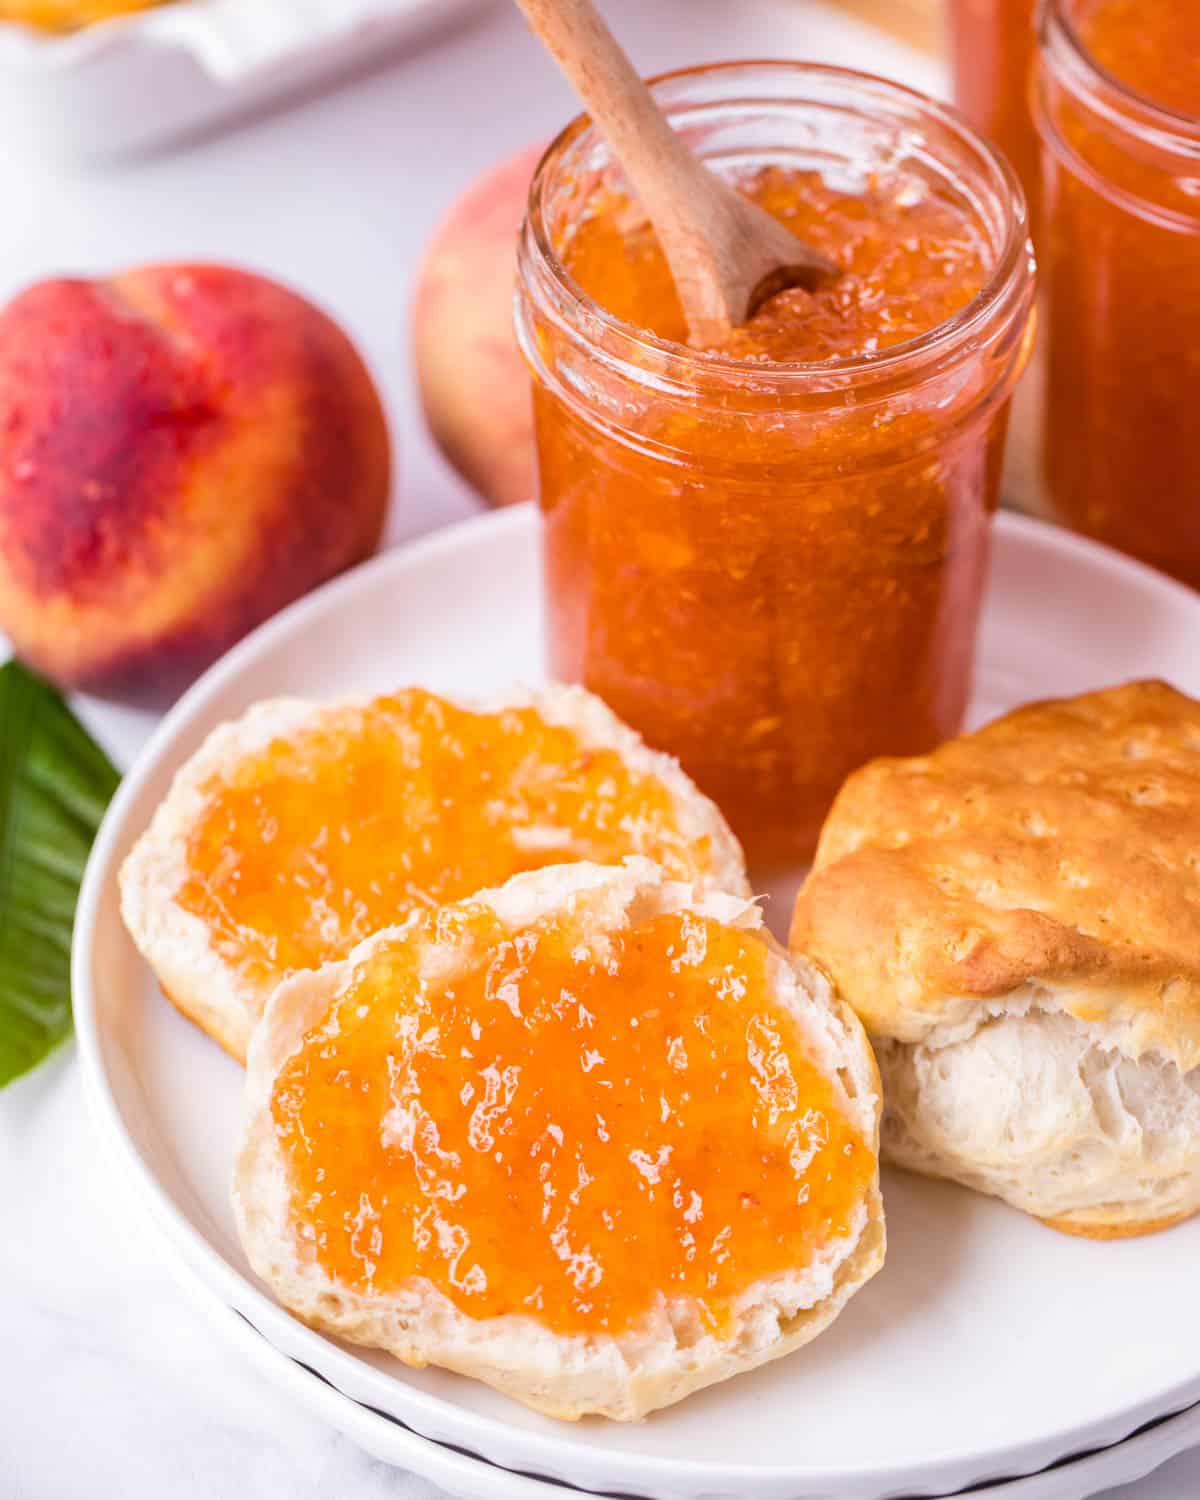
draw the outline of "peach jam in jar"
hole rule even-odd
[[[1052,513],[1060,520],[1200,587],[1200,446],[1196,438],[1200,405],[1200,2],[1188,0],[1050,0],[1043,15],[1035,103],[1042,142],[1047,232],[1043,248],[1047,359],[1044,482]]]
[[[1022,181],[1033,221],[1037,223],[1039,202],[1038,175],[1039,147],[1029,105],[1029,85],[1035,49],[1035,0],[947,0],[946,9],[955,102],[971,124],[1006,154]]]
[[[754,860],[772,865],[807,858],[833,794],[848,771],[877,754],[914,754],[957,732],[966,706],[1009,395],[1028,351],[1033,275],[1022,194],[1008,165],[950,111],[898,85],[841,69],[756,62],[693,70],[657,80],[655,93],[675,125],[710,164],[843,268],[827,285],[779,294],[718,348],[692,349],[658,241],[590,123],[579,119],[551,147],[535,179],[520,254],[518,329],[533,376],[551,670],[596,691],[655,746],[673,752],[730,819]]]

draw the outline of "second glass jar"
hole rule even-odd
[[[1200,407],[1200,116],[1154,102],[1147,93],[1122,82],[1095,56],[1079,24],[1081,15],[1112,30],[1096,37],[1133,61],[1148,78],[1194,80],[1196,61],[1172,37],[1154,32],[1144,12],[1130,6],[1082,7],[1074,0],[1048,0],[1043,9],[1034,101],[1043,152],[1045,243],[1043,250],[1047,364],[1044,476],[1049,508],[1057,519],[1200,587],[1200,447],[1196,439]]]
[[[945,0],[955,102],[973,126],[1004,151],[1020,176],[1034,226],[1039,218],[1039,147],[1029,105],[1029,84],[1035,48],[1035,0]]]
[[[726,814],[755,862],[774,865],[808,858],[833,796],[847,773],[875,755],[919,753],[958,731],[968,702],[992,511],[995,505],[1009,396],[1029,349],[1033,279],[1022,193],[1009,166],[950,111],[902,87],[867,75],[810,65],[748,63],[693,70],[657,80],[654,92],[674,124],[718,171],[815,170],[844,191],[860,191],[890,172],[962,209],[974,226],[988,269],[984,287],[953,317],[913,339],[851,357],[783,363],[696,351],[616,319],[574,283],[562,256],[573,234],[621,193],[619,173],[587,120],[578,120],[552,145],[535,179],[519,255],[518,331],[533,377],[552,671],[596,691],[653,745],[673,753]]]

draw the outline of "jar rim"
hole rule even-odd
[[[593,125],[586,112],[575,116],[546,147],[532,179],[521,243],[523,251],[531,244],[570,308],[626,344],[633,353],[660,363],[666,360],[718,377],[750,377],[760,384],[836,377],[839,386],[857,375],[885,381],[912,363],[935,360],[969,340],[1011,296],[1015,287],[1034,273],[1026,200],[1020,181],[1007,158],[974,130],[957,108],[881,75],[837,65],[787,59],[743,59],[671,69],[647,79],[652,91],[678,81],[745,74],[790,75],[842,85],[895,103],[897,117],[902,107],[936,123],[977,156],[1000,201],[1008,203],[1004,237],[985,283],[954,315],[920,334],[880,350],[832,358],[773,362],[768,368],[756,359],[693,349],[617,317],[586,293],[570,274],[554,246],[543,210],[544,187],[555,160]],[[799,95],[777,100],[781,105],[811,102]]]
[[[1115,124],[1140,135],[1162,150],[1186,156],[1200,157],[1200,116],[1164,105],[1127,84],[1095,58],[1082,37],[1069,0],[1041,0],[1038,21],[1038,40],[1041,59],[1053,68],[1058,76],[1078,90],[1087,90],[1087,103]]]

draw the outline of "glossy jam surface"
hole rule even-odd
[[[1131,116],[1123,117],[1049,84],[1045,89],[1047,241],[1043,258],[1047,296],[1048,415],[1045,445],[1045,486],[1056,516],[1078,529],[1200,587],[1200,447],[1196,440],[1196,413],[1200,406],[1200,194],[1195,161],[1200,149],[1200,6],[1178,0],[1090,0],[1073,11],[1078,35],[1091,60],[1129,90]],[[1136,119],[1141,99],[1180,114],[1179,130],[1192,143],[1182,151],[1166,151]]]
[[[940,403],[902,386],[891,403],[856,406],[852,393],[821,408],[760,381],[786,365],[880,353],[944,323],[976,296],[989,272],[989,251],[963,207],[913,175],[867,182],[861,192],[839,191],[814,173],[771,168],[741,182],[742,189],[844,268],[844,275],[813,292],[793,289],[772,299],[717,352],[744,362],[721,375],[722,388],[666,402],[612,379],[596,400],[604,418],[582,420],[576,403],[534,380],[552,663],[558,676],[588,684],[654,744],[673,753],[723,809],[754,860],[777,864],[807,857],[836,788],[850,770],[875,754],[918,752],[957,732],[965,705],[985,556],[987,516],[994,501],[1003,421],[950,419]],[[597,303],[624,321],[678,344],[685,333],[674,286],[656,238],[628,200],[608,195],[572,226],[561,251],[569,275]],[[615,411],[628,434],[620,439],[607,424]],[[977,371],[964,374],[959,389],[984,382]]]
[[[868,184],[862,193],[849,194],[827,185],[818,173],[766,168],[741,184],[745,192],[798,236],[836,261],[844,274],[811,292],[795,287],[773,297],[716,352],[766,364],[854,357],[883,349],[924,333],[956,314],[979,290],[987,276],[987,249],[974,225],[959,207],[932,193],[915,178]],[[598,303],[624,321],[679,344],[687,343],[687,328],[669,270],[654,233],[629,201],[613,196],[579,225],[566,247],[565,263],[575,281]]]
[[[1039,199],[1039,156],[1037,138],[1029,103],[1029,84],[1035,49],[1035,0],[947,0],[946,13],[948,22],[955,102],[973,126],[1005,152],[1022,182],[1035,224]]]
[[[808,1058],[795,1024],[767,990],[767,951],[761,939],[690,914],[659,916],[601,942],[587,942],[569,918],[547,922],[500,940],[467,904],[440,918],[482,949],[443,984],[420,983],[411,946],[394,946],[363,966],[276,1078],[271,1107],[289,1169],[297,1244],[343,1286],[380,1293],[422,1276],[473,1317],[528,1313],[558,1332],[621,1331],[650,1309],[658,1293],[692,1299],[707,1325],[719,1329],[736,1295],[764,1276],[803,1267],[815,1250],[846,1233],[876,1166],[871,1151],[836,1107],[829,1082]]]
[[[356,942],[420,909],[461,898],[525,870],[585,858],[612,864],[630,853],[645,853],[682,879],[710,868],[710,841],[681,835],[671,797],[657,778],[631,774],[615,751],[584,748],[573,730],[550,725],[532,708],[477,714],[415,688],[361,707],[330,708],[313,727],[297,730],[238,760],[205,788],[205,810],[188,837],[187,878],[176,898],[205,922],[222,954],[259,979],[268,979],[344,956]]]

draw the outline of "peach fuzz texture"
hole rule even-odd
[[[545,147],[536,144],[491,168],[454,203],[427,248],[412,301],[414,359],[423,409],[430,431],[447,460],[490,505],[508,505],[531,499],[536,488],[530,379],[513,328],[517,240],[533,175]]]
[[[140,268],[105,280],[55,279],[29,287],[0,312],[0,622],[20,656],[61,684],[106,690],[174,684],[205,665],[251,628],[317,584],[371,554],[379,539],[389,498],[391,461],[386,421],[374,384],[353,345],[325,314],[286,288],[245,271],[206,264]]]

